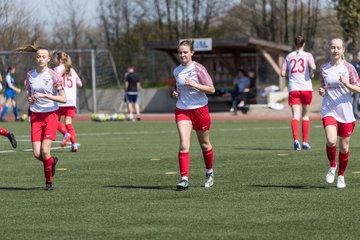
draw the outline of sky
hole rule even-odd
[[[36,12],[37,13],[32,15],[35,19],[41,22],[50,23],[50,24],[54,22],[54,17],[55,12],[60,13],[58,12],[66,11],[66,7],[61,6],[61,2],[65,4],[69,2],[73,2],[79,6],[84,7],[84,9],[80,8],[79,13],[84,12],[84,17],[88,22],[91,26],[94,22],[94,16],[97,16],[97,7],[100,0],[71,0],[73,1],[65,0],[12,0],[11,2],[18,6],[22,6],[26,9]],[[68,16],[65,12],[63,16]],[[58,9],[54,8],[59,5]]]

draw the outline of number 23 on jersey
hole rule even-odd
[[[291,68],[290,72],[291,74],[298,73],[304,73],[305,71],[305,60],[302,58],[292,58],[290,61],[290,70]]]

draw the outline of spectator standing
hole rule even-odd
[[[125,76],[125,94],[127,103],[128,111],[128,119],[133,121],[135,120],[133,115],[134,109],[135,111],[137,120],[141,120],[140,114],[139,95],[139,90],[141,86],[140,82],[140,78],[138,74],[135,72],[133,67],[129,66],[127,70],[127,72]]]

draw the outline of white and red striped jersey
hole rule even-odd
[[[353,65],[345,61],[337,66],[333,66],[330,62],[325,64],[320,67],[320,83],[322,87],[325,87],[326,91],[322,101],[322,117],[331,116],[335,118],[338,122],[347,123],[354,122],[355,120],[353,113],[352,101],[352,97],[351,93],[339,80],[339,76],[342,75],[348,80],[350,84],[360,86],[360,82],[359,77]]]
[[[208,104],[208,99],[205,93],[194,88],[190,86],[185,86],[185,79],[190,78],[194,81],[199,84],[210,86],[213,85],[212,79],[204,66],[194,61],[188,66],[180,65],[174,69],[173,73],[176,80],[176,85],[178,93],[179,91],[179,96],[176,103],[176,107],[180,109],[194,109],[202,107]]]
[[[289,82],[288,85],[288,92],[295,91],[312,91],[312,85],[310,73],[310,65],[314,65],[314,59],[311,53],[304,51],[296,50],[288,54],[282,66],[282,70],[288,73]]]
[[[62,85],[65,91],[67,99],[67,101],[65,104],[61,103],[59,103],[60,108],[61,107],[66,106],[72,106],[76,107],[77,93],[77,86],[82,84],[81,80],[76,72],[72,67],[71,70],[71,75],[69,76],[65,76],[65,65],[61,64],[53,69],[55,70],[55,71],[60,74],[60,75],[62,79]]]
[[[38,73],[36,69],[29,71],[26,76],[25,82],[25,86],[27,90],[29,95],[35,94],[36,92],[41,93],[54,95],[58,95],[58,92],[63,90],[61,83],[61,79],[60,75],[53,70],[48,67],[44,72]],[[30,112],[52,112],[58,109],[58,103],[52,100],[44,98],[39,98],[32,104],[30,104]]]

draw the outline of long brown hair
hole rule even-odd
[[[71,73],[72,63],[70,56],[66,53],[62,51],[63,52],[57,52],[56,54],[56,58],[61,62],[59,63],[64,64],[65,68],[65,75],[69,75],[70,77]]]

